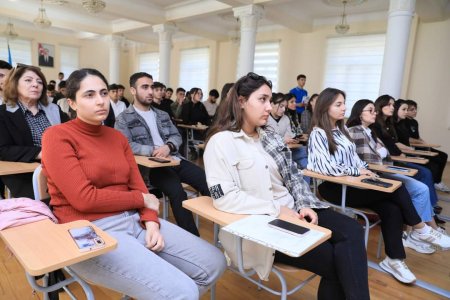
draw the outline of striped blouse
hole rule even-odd
[[[332,134],[337,147],[337,148],[334,154],[330,154],[327,137],[325,131],[319,127],[314,127],[309,137],[308,146],[308,160],[307,169],[322,174],[332,176],[359,176],[360,172],[359,169],[368,167],[367,163],[366,163],[360,159],[357,153],[355,144],[350,140],[338,129],[333,129]]]

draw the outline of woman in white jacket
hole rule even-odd
[[[274,216],[291,215],[332,230],[332,238],[301,257],[294,258],[275,251],[275,256],[261,255],[261,247],[249,255],[244,257],[248,267],[253,267],[264,280],[266,275],[258,266],[271,264],[273,260],[305,269],[315,273],[322,277],[318,292],[318,299],[369,299],[367,260],[361,226],[354,220],[328,209],[326,204],[317,199],[311,192],[292,160],[292,155],[280,136],[269,130],[264,129],[270,114],[271,82],[252,72],[237,81],[226,100],[219,108],[217,118],[208,135],[204,158],[207,180],[216,208],[227,212],[239,214],[266,214]],[[221,233],[221,241],[231,258],[233,258],[233,248],[229,246],[232,241]],[[265,259],[265,261],[258,261],[254,258]]]

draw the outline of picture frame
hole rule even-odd
[[[42,43],[38,43],[38,65],[42,67],[49,67],[53,68],[54,67],[55,47],[54,45]]]

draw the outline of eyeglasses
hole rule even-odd
[[[366,112],[366,111],[370,113],[371,114],[377,114],[378,112],[376,110],[372,109],[368,109],[366,110],[362,110],[362,112]]]
[[[271,89],[272,87],[272,82],[265,77],[252,72],[250,72],[245,76],[248,78],[250,78],[254,80],[263,80]]]

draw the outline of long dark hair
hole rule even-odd
[[[314,94],[310,97],[306,107],[305,109],[311,113],[311,114],[313,113],[313,109],[311,103],[314,98],[320,96],[316,93]]]
[[[382,111],[383,107],[388,106],[391,100],[395,101],[395,100],[392,96],[388,95],[383,95],[379,97],[378,97],[375,102],[375,108],[377,112],[376,121],[376,122],[379,126],[381,129],[382,138],[389,138],[394,137],[396,140],[397,136],[396,131],[395,132],[393,117],[391,116],[384,119],[384,116]]]
[[[234,85],[231,90],[230,95],[225,98],[218,107],[217,116],[207,135],[206,144],[212,136],[218,132],[227,131],[239,132],[242,128],[243,122],[243,114],[241,106],[241,101],[248,101],[250,95],[264,85],[272,88],[271,82],[264,77],[251,72],[245,76],[241,77]]]
[[[321,92],[316,102],[313,114],[311,128],[318,127],[324,130],[326,134],[330,153],[333,155],[337,148],[337,146],[332,135],[332,126],[328,112],[330,107],[336,100],[339,95],[341,95],[345,98],[346,96],[344,92],[338,89],[332,88],[327,88]],[[343,134],[351,141],[352,140],[349,134],[345,128],[344,120],[338,120],[336,123],[336,127],[338,127]]]
[[[346,126],[350,128],[350,127],[357,126],[362,124],[361,117],[363,111],[366,106],[370,104],[374,104],[371,100],[365,99],[361,99],[356,102],[353,107],[351,111],[350,117],[348,119],[346,123]]]
[[[398,100],[394,102],[394,107],[393,120],[394,124],[399,123],[397,122],[401,121],[398,116],[398,112],[401,106],[404,105],[408,105],[407,101],[402,99],[398,99]]]
[[[89,75],[98,77],[105,83],[106,87],[109,87],[108,83],[106,79],[102,73],[95,69],[88,68],[84,68],[75,71],[71,73],[66,83],[67,97],[69,99],[76,101],[76,94],[77,92],[80,88],[81,81]]]

